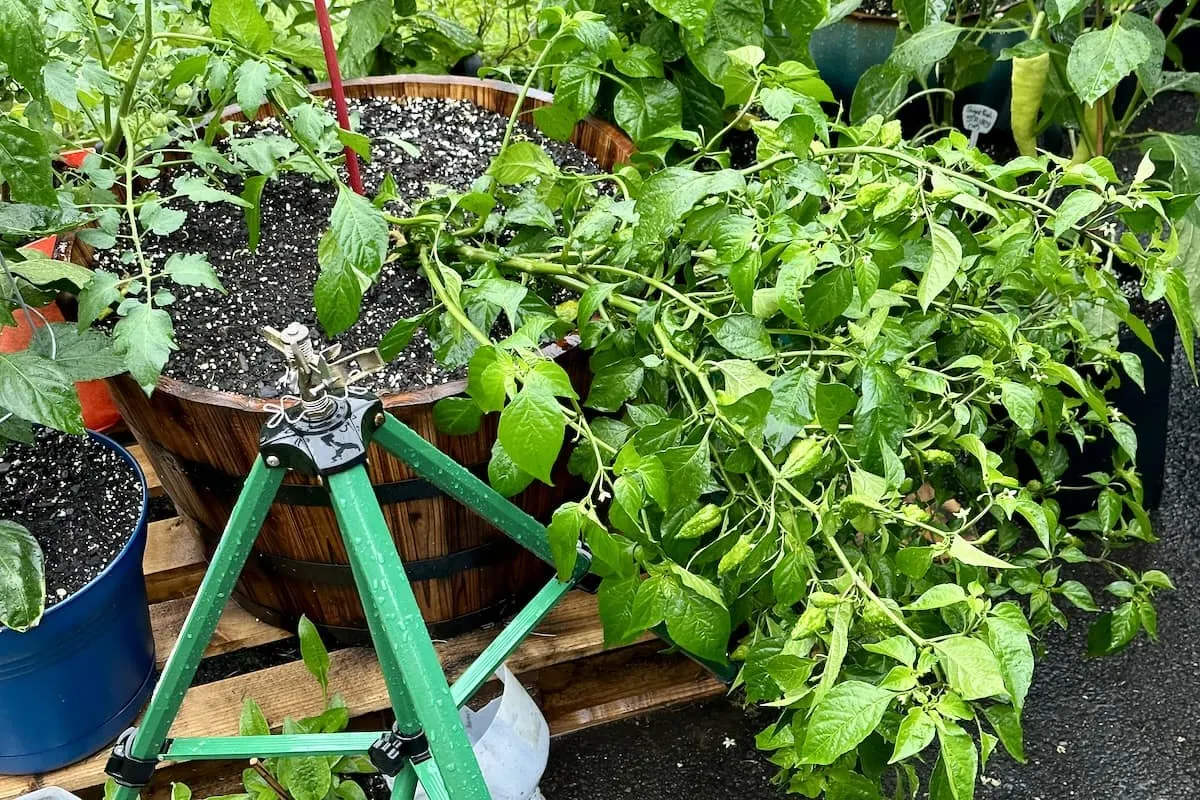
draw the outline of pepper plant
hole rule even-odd
[[[998,743],[1023,759],[1020,719],[1034,670],[1034,647],[1049,625],[1067,625],[1066,605],[1098,613],[1088,643],[1096,655],[1122,650],[1141,631],[1156,636],[1153,596],[1171,585],[1164,573],[1127,568],[1116,556],[1127,544],[1154,539],[1135,468],[1136,434],[1103,392],[1123,381],[1142,381],[1142,363],[1117,349],[1117,322],[1151,343],[1108,268],[1115,258],[1138,269],[1146,299],[1165,298],[1176,314],[1191,359],[1193,324],[1172,223],[1189,203],[1144,174],[1126,188],[1103,157],[1079,164],[1047,154],[995,165],[957,134],[919,147],[902,140],[898,123],[873,118],[853,127],[829,121],[789,78],[800,65],[753,68],[755,97],[771,118],[757,122],[758,162],[731,170],[720,153],[652,172],[626,167],[602,177],[562,173],[532,142],[510,141],[472,191],[428,200],[411,219],[391,218],[404,240],[389,256],[426,275],[435,301],[427,313],[398,323],[380,345],[390,355],[424,325],[447,366],[468,366],[467,396],[440,401],[434,415],[448,432],[472,432],[486,413],[500,414],[488,473],[493,486],[511,496],[537,479],[548,483],[561,456],[587,488],[556,511],[548,529],[561,570],[569,569],[580,539],[593,551],[605,637],[615,644],[660,627],[684,650],[707,662],[735,661],[746,700],[776,708],[779,717],[759,737],[792,792],[880,797],[885,785],[916,798],[919,758],[937,759],[928,788],[934,798],[971,798],[980,769]],[[1110,434],[1119,444],[1111,464],[1095,465],[1095,507],[1074,519],[1060,513],[1068,439],[1080,440]],[[571,332],[590,354],[592,385],[582,396],[540,345]],[[1112,575],[1101,602],[1071,572],[1084,563]],[[592,15],[565,19],[560,36],[597,33]],[[1129,231],[1114,241],[1107,232],[1116,219]]]
[[[445,14],[438,14],[427,8],[419,8],[416,0],[358,0],[349,3],[333,4],[330,13],[337,31],[339,61],[344,77],[356,77],[369,74],[386,75],[401,73],[444,73],[464,58],[477,52],[484,46],[480,37]],[[268,13],[295,41],[305,43],[304,61],[298,62],[320,74],[324,71],[323,52],[316,43],[314,5],[308,0],[274,0],[268,6]],[[296,63],[296,55],[288,53],[284,56]],[[279,13],[270,13],[273,6]]]
[[[1026,13],[1024,5],[1002,2],[933,2],[892,0],[898,29],[894,47],[884,62],[867,69],[859,79],[848,111],[852,121],[859,122],[875,114],[889,118],[907,104],[924,101],[929,111],[929,124],[954,128],[952,99],[955,93],[988,80],[997,60],[993,37],[1019,33]]]
[[[759,63],[778,65],[788,61],[799,82],[810,77],[808,43],[812,32],[830,14],[828,2],[799,3],[764,0],[638,0],[632,3],[609,0],[571,0],[565,3],[544,3],[539,19],[540,39],[532,43],[538,55],[532,68],[538,79],[554,87],[555,105],[538,113],[538,123],[547,134],[566,139],[576,122],[594,108],[609,116],[628,133],[643,153],[663,154],[677,141],[696,147],[725,133],[751,95],[754,85],[753,68]],[[828,88],[812,83],[807,91],[823,101],[833,100]],[[569,35],[562,33],[564,15],[575,20]]]
[[[987,43],[1021,35],[1026,40],[1001,52],[1000,58],[1013,61],[1010,109],[1014,139],[1022,155],[1035,155],[1039,134],[1050,128],[1066,130],[1069,151],[1077,162],[1139,144],[1135,126],[1139,115],[1166,92],[1200,92],[1200,79],[1183,69],[1183,58],[1176,40],[1189,26],[1196,3],[1187,3],[1168,29],[1159,25],[1165,2],[1128,3],[1087,3],[1080,0],[998,4],[916,3],[893,0],[901,30],[895,46],[885,63],[867,70],[857,86],[850,117],[857,122],[872,114],[892,115],[900,105],[913,101],[909,91],[914,82],[929,99],[932,119],[938,119],[932,97],[938,94],[949,95],[986,78],[996,60]]]
[[[1200,92],[1200,76],[1182,70],[1182,57],[1175,40],[1186,27],[1196,3],[1190,3],[1169,31],[1163,32],[1156,20],[1166,3],[1117,3],[1049,2],[1035,6],[1028,40],[1012,50],[1014,61],[1013,112],[1032,133],[1053,124],[1066,125],[1075,161],[1083,161],[1096,154],[1108,155],[1119,149],[1136,145],[1137,135],[1132,127],[1140,114],[1165,92]],[[1032,154],[1035,141],[1023,136],[1017,141],[1025,154]]]

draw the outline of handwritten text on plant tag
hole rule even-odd
[[[980,104],[967,104],[963,109],[963,128],[970,133],[970,146],[976,146],[979,135],[989,133],[997,121],[998,111],[988,106]]]

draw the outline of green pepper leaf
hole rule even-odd
[[[1071,87],[1083,103],[1092,104],[1110,92],[1126,76],[1145,63],[1153,54],[1152,44],[1143,33],[1131,25],[1123,24],[1119,21],[1102,29],[1089,31],[1079,36],[1072,45],[1067,64],[1066,75]]]
[[[937,731],[933,718],[921,707],[910,708],[901,722],[896,736],[894,750],[888,763],[891,764],[908,759],[924,750],[932,741]]]
[[[812,710],[801,752],[803,762],[811,764],[832,764],[838,757],[854,748],[878,727],[887,708],[895,697],[894,693],[865,682],[852,680],[837,684],[821,698]]]
[[[804,316],[810,326],[820,328],[838,318],[849,306],[853,299],[854,287],[854,277],[852,269],[836,266],[818,278],[804,295]]]
[[[327,232],[318,243],[318,260],[321,268],[313,288],[314,304],[318,319],[329,336],[335,336],[349,329],[359,318],[363,293],[362,282],[353,267],[341,254],[331,232]]]
[[[984,641],[967,636],[956,636],[932,643],[944,668],[949,685],[966,700],[974,700],[989,697],[1009,697],[997,657]]]
[[[903,386],[891,368],[878,364],[867,364],[862,368],[861,393],[854,416],[854,430],[863,466],[875,475],[887,475],[890,464],[895,459],[908,427],[908,398]]]
[[[642,144],[652,140],[661,130],[680,127],[682,120],[682,100],[679,90],[671,82],[664,79],[652,78],[631,81],[619,91],[613,101],[613,112],[615,121],[628,133],[635,143]]]
[[[26,420],[76,434],[82,434],[84,430],[79,402],[72,379],[64,369],[42,355],[29,351],[19,351],[12,353],[0,353],[0,409],[5,409]]]
[[[525,141],[516,141],[499,153],[490,166],[488,172],[502,184],[511,185],[524,183],[538,177],[550,177],[556,173],[557,169],[544,150],[536,143]]]
[[[667,18],[677,23],[684,29],[698,36],[702,36],[713,7],[713,0],[649,0],[650,6]]]
[[[703,659],[720,662],[725,660],[729,641],[731,622],[729,612],[723,605],[713,599],[714,594],[719,598],[719,593],[709,584],[693,574],[689,583],[669,581],[665,583],[667,602],[666,626],[671,639],[683,649]]]
[[[46,592],[42,551],[36,540],[26,528],[8,520],[0,520],[0,627],[6,627],[18,632],[24,632],[37,625],[42,616]],[[0,374],[0,386],[5,382]],[[5,403],[0,398],[0,406]]]
[[[512,460],[498,439],[493,445],[491,458],[488,467],[488,477],[491,484],[498,492],[507,497],[512,497],[527,488],[534,481],[534,476],[520,469]]]
[[[28,203],[45,206],[58,206],[54,186],[49,147],[42,134],[8,119],[0,120],[0,179],[8,184],[11,198],[15,202]],[[0,9],[6,4],[16,3],[20,0],[0,0]]]
[[[1060,237],[1074,226],[1099,209],[1103,203],[1103,197],[1098,193],[1089,189],[1077,189],[1069,194],[1058,206],[1054,222],[1054,233],[1056,237]]]
[[[344,30],[338,44],[338,56],[346,77],[355,77],[367,74],[374,60],[376,52],[384,38],[393,28],[393,4],[388,0],[361,0],[350,5]]]
[[[918,287],[918,300],[923,310],[927,310],[936,297],[952,282],[959,271],[962,260],[962,248],[958,240],[950,230],[940,224],[930,223],[930,234],[932,242],[931,258]]]
[[[563,445],[565,433],[565,422],[561,406],[551,392],[535,384],[526,384],[501,413],[498,438],[508,456],[517,467],[552,486],[551,470]]]
[[[1023,747],[1023,732],[1019,712],[1007,705],[993,704],[984,709],[984,714],[998,735],[1002,744],[1011,756],[1021,764],[1027,762]]]
[[[737,314],[712,321],[708,326],[717,342],[729,352],[739,358],[751,359],[770,358],[775,352],[770,338],[762,321],[750,315]]]
[[[434,405],[433,416],[435,424],[440,431],[455,435],[461,435],[472,434],[479,430],[482,421],[483,411],[473,399],[458,397],[442,398]]]
[[[218,37],[229,36],[247,48],[257,53],[264,53],[270,49],[274,38],[271,26],[262,15],[255,0],[213,0],[209,13],[209,21],[214,35]]]
[[[554,513],[547,530],[551,551],[560,581],[568,581],[573,574],[578,555],[578,547],[583,536],[594,528],[602,528],[584,512],[583,507],[574,502],[568,502],[559,507]]]
[[[946,58],[954,48],[963,29],[944,21],[939,20],[917,30],[911,37],[896,45],[887,61],[898,69],[918,77],[923,75],[935,64]]]
[[[47,64],[46,38],[38,12],[42,4],[23,0],[0,0],[0,63],[6,65],[8,74],[36,99],[42,99],[45,92],[43,85],[43,69]]]
[[[944,721],[937,726],[938,739],[941,749],[941,759],[945,768],[950,790],[954,800],[973,800],[978,770],[978,756],[972,736],[956,723]]]

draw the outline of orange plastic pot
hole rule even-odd
[[[87,428],[102,432],[111,428],[120,421],[121,417],[103,380],[76,383],[76,387],[82,409],[84,423]],[[24,314],[16,313],[17,326],[0,328],[0,352],[18,352],[27,348],[34,334],[34,328]],[[34,326],[39,326],[47,322],[64,322],[64,317],[56,304],[51,303],[38,309],[41,319],[34,315]],[[28,246],[50,258],[54,257],[58,239],[54,235],[39,240]]]

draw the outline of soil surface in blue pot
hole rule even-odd
[[[44,551],[47,608],[39,623],[24,633],[0,627],[0,774],[31,774],[51,771],[87,757],[105,747],[133,720],[153,686],[155,658],[142,566],[146,540],[146,492],[144,478],[131,455],[100,434],[76,437],[41,429],[30,443],[13,445],[0,455],[0,519],[12,520],[29,529]]]
[[[118,453],[92,437],[68,435],[48,429],[38,431],[32,444],[13,444],[0,455],[0,517],[24,525],[38,541],[44,553],[48,608],[79,592],[100,574],[122,550],[134,532],[141,514],[142,492],[139,478]]]

